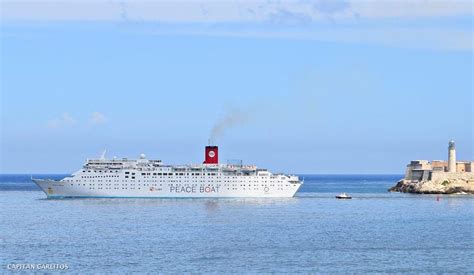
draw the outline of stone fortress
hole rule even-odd
[[[415,160],[408,164],[405,175],[405,180],[420,181],[435,180],[441,178],[456,178],[466,172],[469,173],[474,173],[474,161],[459,161],[461,162],[456,161],[456,152],[455,145],[454,141],[450,141],[448,149],[448,161],[434,160],[430,162],[426,160]]]
[[[400,180],[396,185],[388,190],[392,191],[418,193],[436,193],[434,194],[469,193],[474,194],[474,161],[456,161],[456,153],[455,142],[451,140],[448,146],[448,161],[435,160],[430,162],[426,160],[418,160],[412,161],[407,166],[404,179]]]

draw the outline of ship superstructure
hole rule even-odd
[[[160,160],[149,160],[142,154],[139,159],[106,159],[104,154],[101,158],[87,160],[82,169],[61,180],[37,179],[32,179],[46,194],[49,198],[68,197],[165,197],[171,198],[186,197],[293,197],[301,186],[303,184],[296,175],[274,174],[265,169],[260,169],[253,165],[231,164],[218,164],[218,146],[206,146],[205,153],[205,159],[202,164],[190,165],[166,165]]]

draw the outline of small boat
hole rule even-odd
[[[338,199],[352,199],[352,197],[345,193],[340,193],[342,194],[336,195],[337,200]]]

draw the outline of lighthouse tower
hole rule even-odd
[[[448,152],[448,172],[456,172],[456,156],[455,143],[452,139],[449,143]]]

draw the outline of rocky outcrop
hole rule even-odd
[[[474,178],[468,177],[462,177],[457,179],[448,178],[444,179],[443,178],[434,180],[424,181],[414,181],[402,179],[394,186],[387,191],[393,192],[413,193],[424,194],[464,194],[462,193],[470,194],[474,194]]]

